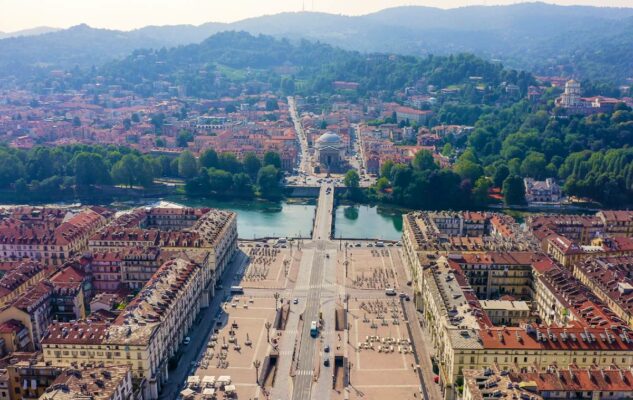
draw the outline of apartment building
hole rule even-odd
[[[605,232],[613,236],[633,236],[633,211],[619,210],[601,210],[596,215],[603,224]]]
[[[62,369],[51,365],[43,360],[41,353],[20,353],[18,352],[13,354],[7,369],[9,392],[9,398],[12,400],[27,400],[38,399],[46,390],[62,373]]]
[[[186,260],[178,259],[167,261],[157,272],[113,323],[84,321],[51,324],[48,333],[42,340],[44,358],[55,366],[76,367],[94,362],[102,362],[106,365],[129,365],[133,376],[141,388],[145,399],[156,399],[162,385],[166,380],[168,360],[175,355],[178,348],[201,308],[201,296],[204,286],[201,267]]]
[[[139,209],[118,218],[114,222],[97,233],[89,240],[89,247],[92,252],[124,251],[130,248],[143,248],[158,247],[162,250],[173,251],[182,251],[192,249],[203,249],[210,252],[208,266],[220,276],[237,248],[237,221],[236,214],[232,212],[214,209],[207,209],[188,211],[175,212],[171,208],[167,210]],[[187,226],[180,230],[172,230],[171,227]],[[148,218],[149,213],[152,217]]]
[[[532,283],[532,264],[542,259],[544,257],[531,252],[486,252],[482,253],[465,253],[458,255],[449,255],[449,262],[458,265],[468,279],[478,298],[489,299],[496,299],[506,294],[520,298],[530,298],[533,292]]]
[[[534,302],[541,320],[548,325],[554,325],[565,326],[573,321],[592,327],[608,327],[622,325],[624,322],[612,308],[608,307],[595,292],[574,276],[568,269],[557,266],[535,277],[535,291]]]
[[[39,398],[39,400],[56,400],[79,399],[106,400],[130,400],[135,397],[133,392],[132,377],[129,367],[125,366],[106,366],[102,367],[90,367],[82,369],[67,369],[61,373]]]
[[[17,298],[24,293],[31,287],[46,277],[49,271],[43,264],[31,261],[25,261],[20,263],[15,267],[0,278],[0,305],[4,305],[9,303]]]
[[[519,326],[497,326],[481,304],[463,271],[451,265],[446,257],[441,256],[423,268],[420,274],[422,285],[421,292],[424,321],[430,332],[430,340],[435,350],[434,362],[439,370],[439,381],[446,399],[454,399],[457,395],[456,389],[463,379],[463,370],[467,368],[479,369],[495,364],[504,370],[519,370],[533,368],[540,370],[550,365],[576,365],[582,369],[595,366],[630,365],[633,360],[633,336],[627,326],[615,324],[606,326],[572,321],[565,325],[540,325],[529,321],[519,323]]]
[[[53,319],[52,304],[54,289],[53,285],[49,282],[44,280],[33,286],[11,303],[0,309],[0,323],[12,320],[20,321],[28,330],[31,342],[36,350],[41,348],[40,343],[48,328]]]
[[[612,400],[633,398],[633,372],[629,369],[613,367],[602,368],[548,367],[545,371],[511,372],[500,370],[494,366],[482,369],[470,369],[464,371],[464,389],[463,400],[480,400],[497,398],[504,399],[546,400],[565,400],[569,399],[586,400]]]
[[[629,256],[623,257],[609,257],[590,259],[574,265],[573,274],[578,280],[591,289],[593,293],[609,306],[617,316],[630,326],[633,327],[633,257]]]
[[[43,209],[27,207],[11,210],[0,219],[0,261],[18,260],[26,258],[48,265],[61,265],[72,256],[80,254],[87,249],[88,238],[92,236],[97,230],[106,225],[111,215],[109,211],[98,208],[87,208],[75,214],[68,211],[59,209]]]

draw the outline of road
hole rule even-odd
[[[319,314],[321,310],[324,279],[325,262],[328,258],[327,248],[330,244],[331,222],[334,199],[333,195],[334,189],[332,184],[325,184],[321,187],[313,233],[313,239],[310,244],[313,253],[308,292],[307,293],[305,310],[303,314],[303,324],[298,352],[298,362],[296,374],[293,386],[293,400],[307,400],[311,399],[312,384],[315,377],[316,363],[320,361],[317,351],[317,341],[310,335],[311,321],[319,321]],[[304,249],[304,254],[309,250]],[[327,380],[329,377],[322,378]],[[328,322],[327,326],[331,326]]]
[[[297,110],[295,98],[290,96],[288,97],[289,111],[296,131],[300,146],[301,154],[299,170],[308,176],[311,172],[310,163],[311,165],[307,137],[304,132],[300,117]]]

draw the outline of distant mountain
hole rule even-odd
[[[151,49],[137,50],[123,60],[111,62],[83,77],[73,76],[62,84],[77,88],[85,83],[94,82],[97,74],[104,85],[113,84],[144,96],[154,95],[165,89],[153,83],[157,81],[175,83],[184,87],[189,95],[202,98],[214,98],[237,95],[244,87],[233,83],[248,81],[252,88],[266,87],[286,93],[319,94],[333,94],[332,82],[340,80],[358,82],[358,93],[381,91],[388,93],[416,84],[422,79],[427,83],[441,87],[462,84],[469,85],[470,89],[464,89],[464,96],[490,103],[502,102],[508,99],[501,87],[500,82],[516,83],[521,93],[527,93],[528,86],[533,83],[532,75],[522,72],[505,70],[499,63],[486,61],[473,55],[465,54],[447,56],[417,57],[380,54],[367,54],[338,48],[327,44],[304,40],[294,43],[287,39],[277,39],[268,35],[253,35],[243,32],[219,32],[200,43],[166,49]],[[471,76],[477,76],[494,89],[478,97],[471,80]],[[292,70],[292,76],[286,76]]]
[[[54,32],[61,29],[49,27],[38,27],[34,28],[17,31],[7,33],[5,32],[0,32],[0,39],[3,39],[12,37],[29,36],[34,36]]]
[[[200,42],[218,32],[231,30],[289,38],[294,41],[301,39],[325,42],[342,48],[366,52],[381,52],[419,55],[470,52],[489,59],[497,59],[514,68],[523,68],[541,72],[562,73],[582,77],[622,82],[632,74],[633,52],[624,50],[633,48],[633,8],[617,8],[574,6],[559,6],[540,3],[525,3],[507,6],[475,6],[444,10],[435,8],[413,6],[393,8],[367,15],[353,17],[311,12],[285,13],[248,19],[229,24],[209,23],[201,25],[151,26],[127,32],[97,29],[82,25],[65,30],[33,36],[0,40],[0,53],[13,55],[0,59],[0,73],[8,74],[29,73],[35,65],[59,68],[86,67],[123,57],[135,49],[169,47]]]

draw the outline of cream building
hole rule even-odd
[[[414,261],[410,266],[415,277],[420,308],[423,312],[423,324],[429,332],[429,339],[434,349],[433,360],[439,371],[438,378],[445,399],[451,400],[460,397],[463,386],[463,369],[482,369],[496,363],[501,370],[513,370],[518,371],[531,369],[542,370],[551,365],[567,366],[572,364],[582,368],[597,366],[604,367],[614,364],[622,366],[633,366],[633,337],[625,326],[614,324],[606,327],[589,325],[590,317],[564,325],[540,325],[514,320],[520,324],[514,327],[497,325],[497,317],[486,312],[499,308],[484,306],[469,283],[469,279],[461,268],[450,261],[446,256],[430,254],[420,255],[411,249],[405,249],[405,259]],[[406,232],[402,238],[407,246]]]
[[[202,267],[181,259],[166,262],[113,323],[83,321],[71,323],[52,323],[42,342],[44,358],[57,366],[79,366],[101,361],[106,365],[129,365],[134,377],[142,389],[144,399],[157,399],[161,387],[168,378],[168,360],[174,356],[201,308],[201,301],[204,282],[202,275]]]

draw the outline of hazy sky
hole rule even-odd
[[[446,8],[480,4],[496,5],[517,3],[519,0],[0,0],[0,31],[9,32],[38,26],[67,27],[83,23],[98,27],[127,30],[148,25],[184,24],[199,24],[212,21],[229,22],[250,17],[287,11],[301,11],[305,6],[305,10],[352,15],[364,14],[399,5],[422,5]],[[565,5],[584,5],[633,7],[633,0],[548,0],[547,2]]]

